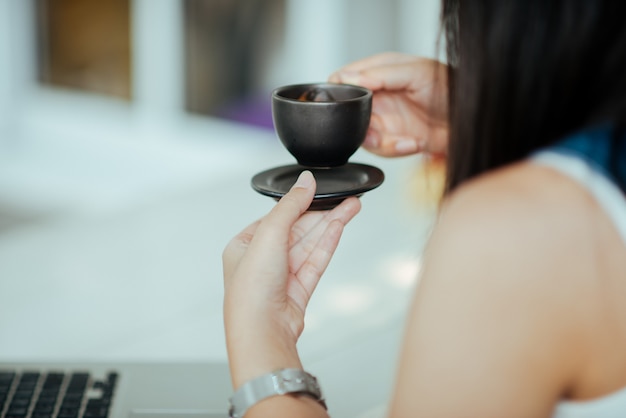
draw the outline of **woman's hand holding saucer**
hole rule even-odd
[[[247,227],[228,244],[223,253],[225,289],[224,315],[228,350],[234,387],[254,377],[281,368],[301,367],[295,344],[303,330],[305,309],[322,274],[328,265],[340,239],[344,227],[360,210],[360,200],[354,197],[349,198],[330,211],[307,211],[315,193],[316,184],[312,174],[305,170],[291,189],[265,217]]]

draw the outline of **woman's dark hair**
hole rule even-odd
[[[524,158],[534,151],[546,146],[573,132],[596,124],[609,123],[623,133],[626,126],[626,0],[484,0],[478,1],[442,0],[442,27],[445,37],[449,69],[450,138],[446,194],[464,181],[487,171]]]

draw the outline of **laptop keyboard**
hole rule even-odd
[[[108,418],[118,377],[117,373],[112,372],[102,379],[96,379],[87,372],[50,372],[46,373],[8,370],[0,370],[0,418]]]

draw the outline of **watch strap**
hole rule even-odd
[[[249,381],[242,385],[234,394],[230,400],[229,416],[232,418],[242,418],[247,410],[252,406],[262,400],[273,396],[289,394],[300,394],[309,396],[315,399],[325,408],[326,407],[321,390],[316,378],[310,374],[300,369],[281,369],[276,371],[260,376]]]

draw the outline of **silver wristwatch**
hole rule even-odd
[[[242,418],[247,410],[253,405],[266,398],[278,395],[291,394],[300,394],[309,396],[315,399],[325,408],[327,408],[322,395],[321,390],[316,378],[310,374],[300,369],[282,369],[261,376],[251,380],[242,385],[234,394],[230,399],[229,417],[234,418]]]

